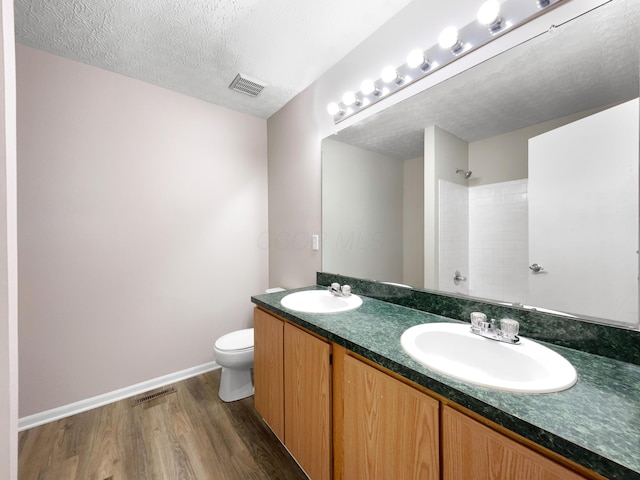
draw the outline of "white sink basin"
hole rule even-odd
[[[341,297],[333,295],[327,290],[310,290],[306,291],[296,292],[285,296],[281,301],[282,306],[291,310],[310,313],[330,313],[341,312],[355,309],[362,305],[362,300],[359,296],[351,294],[349,297]]]
[[[432,323],[418,325],[407,329],[401,337],[402,348],[410,357],[432,370],[473,384],[504,391],[528,393],[550,393],[568,389],[577,382],[577,373],[574,367],[563,357],[554,351],[531,340],[520,338],[521,344],[513,345],[485,338],[471,333],[469,324]]]

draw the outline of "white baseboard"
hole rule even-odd
[[[110,392],[56,408],[18,419],[18,432],[70,416],[142,393],[220,368],[216,362],[210,362],[201,365],[163,376]]]

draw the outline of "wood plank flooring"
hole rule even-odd
[[[171,385],[177,391],[134,406],[131,398],[21,432],[19,436],[19,480],[252,480],[273,479],[294,480],[307,478],[303,472],[258,415],[253,406],[253,397],[230,403],[221,402],[217,394],[221,371],[217,370]]]

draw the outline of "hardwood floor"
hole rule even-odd
[[[253,406],[253,397],[230,403],[221,402],[217,394],[221,370],[216,370],[161,389],[175,387],[175,392],[133,406],[133,399],[128,399],[21,432],[19,436],[19,480],[247,480],[276,479],[291,480],[307,478],[299,467],[258,415]]]

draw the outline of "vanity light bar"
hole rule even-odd
[[[445,28],[439,38],[439,44],[423,52],[416,50],[411,51],[405,63],[399,67],[389,66],[385,67],[381,74],[381,78],[375,81],[368,79],[363,81],[359,92],[346,92],[341,102],[332,102],[327,106],[327,110],[337,124],[407,86],[419,80],[468,53],[485,45],[505,33],[528,22],[543,13],[551,7],[570,0],[507,0],[501,4],[496,0],[488,0],[480,8],[477,19],[459,30],[454,27]]]

